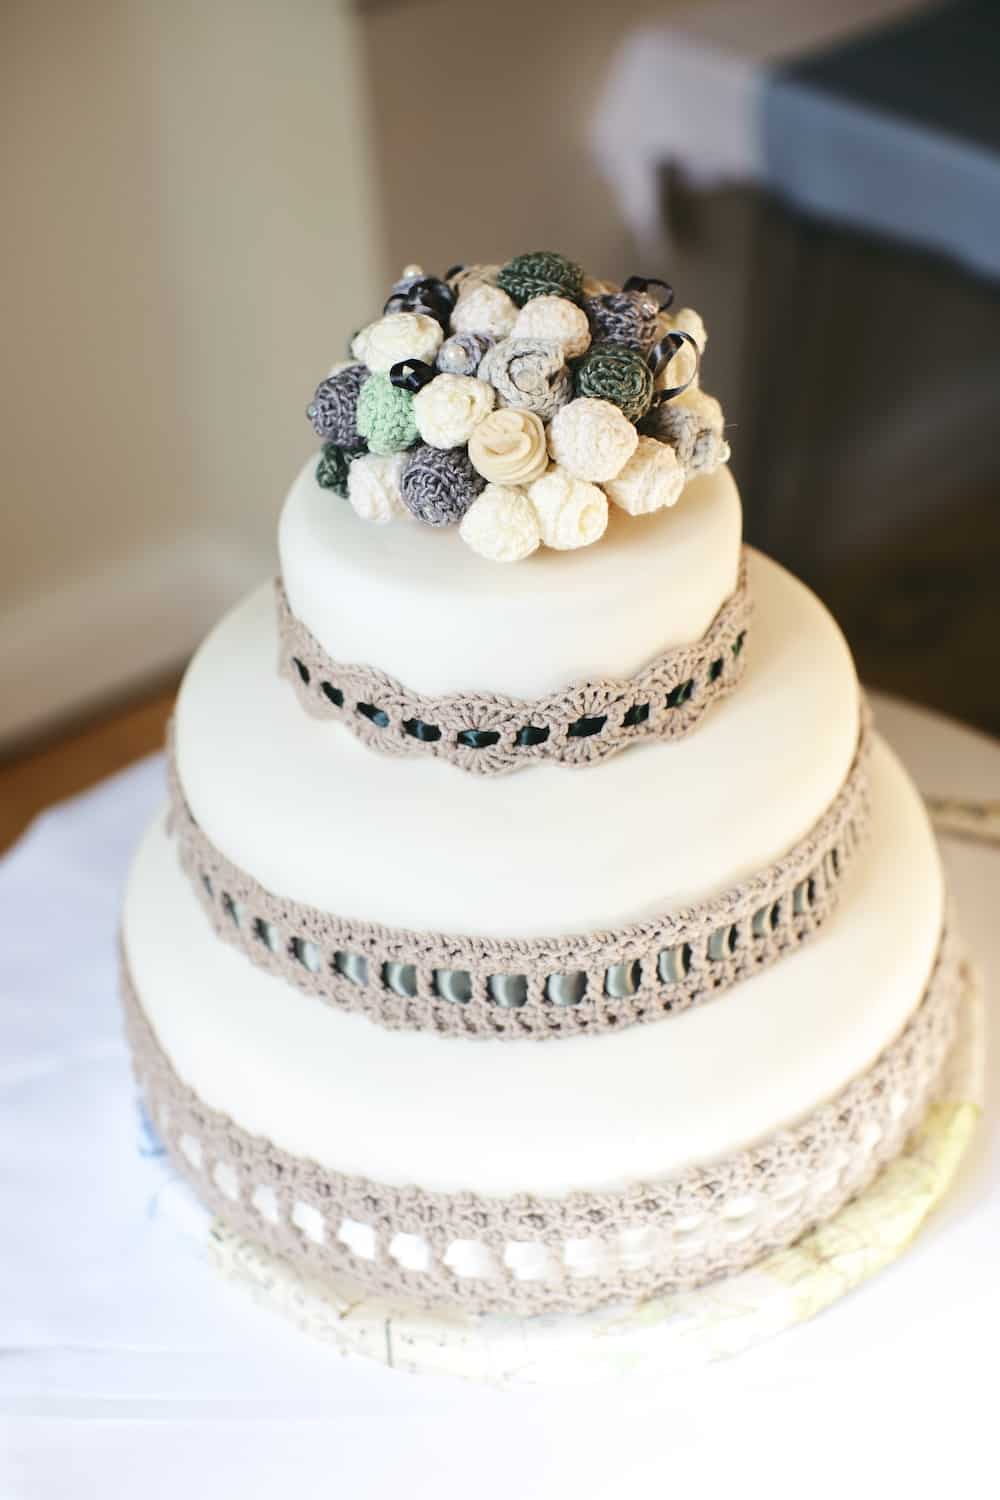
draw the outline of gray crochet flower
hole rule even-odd
[[[711,472],[729,458],[729,445],[725,442],[722,409],[716,399],[699,390],[694,390],[675,400],[654,404],[639,425],[640,432],[674,448],[678,459],[690,475]]]
[[[421,267],[413,267],[403,274],[393,285],[384,311],[396,311],[400,310],[407,297],[418,284],[427,279],[426,274]],[[398,300],[400,304],[398,307],[389,307],[389,303]]]
[[[403,472],[400,488],[402,501],[416,519],[433,526],[448,526],[459,522],[488,482],[472,466],[465,448],[439,449],[426,445],[417,445]]]
[[[582,303],[590,324],[594,344],[614,343],[631,348],[646,356],[656,341],[660,303],[646,291],[620,291],[586,298]]]
[[[477,374],[481,362],[495,341],[486,334],[459,334],[446,339],[438,352],[436,360],[437,368],[443,373],[473,376]]]
[[[364,440],[357,430],[356,419],[358,397],[361,386],[370,372],[360,363],[347,366],[321,382],[306,412],[318,436],[347,449],[364,448]]]
[[[563,345],[553,340],[520,337],[510,337],[500,341],[486,354],[478,370],[478,378],[488,381],[496,388],[500,404],[531,411],[547,422],[570,398],[572,393],[572,377],[565,363]]]

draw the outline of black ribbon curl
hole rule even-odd
[[[402,291],[394,292],[387,300],[383,308],[383,314],[409,312],[431,316],[447,333],[451,314],[456,300],[456,294],[446,281],[436,277],[429,276],[421,278]]]
[[[625,292],[646,292],[655,287],[663,288],[660,300],[660,310],[662,311],[670,307],[674,300],[674,290],[670,284],[659,278],[649,278],[636,275],[628,277],[621,289]]]
[[[665,335],[651,350],[648,357],[648,363],[655,377],[665,368],[684,345],[688,345],[694,350],[695,362],[691,377],[682,384],[659,391],[654,397],[653,406],[658,405],[675,397],[690,387],[697,375],[700,365],[700,349],[695,339],[689,334],[680,330],[674,330]]]
[[[394,363],[389,370],[389,378],[392,385],[415,394],[436,377],[437,372],[427,363],[415,358]]]

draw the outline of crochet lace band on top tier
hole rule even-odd
[[[475,774],[498,775],[545,760],[578,767],[594,764],[639,741],[677,739],[693,730],[709,707],[729,694],[742,677],[751,607],[744,559],[736,590],[723,605],[704,636],[692,645],[667,649],[631,678],[619,681],[598,678],[569,686],[563,692],[532,701],[473,691],[434,697],[417,694],[377,668],[333,661],[290,608],[280,579],[275,584],[280,649],[279,671],[291,682],[302,705],[313,715],[336,720],[371,747],[391,754],[434,755]]]

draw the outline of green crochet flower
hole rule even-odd
[[[413,397],[409,391],[393,385],[387,374],[375,373],[369,376],[360,389],[357,405],[356,422],[358,433],[367,440],[369,450],[374,454],[387,455],[414,446],[419,436],[413,412]]]
[[[321,487],[330,489],[346,500],[348,491],[347,487],[349,470],[354,460],[363,455],[364,449],[346,450],[331,441],[323,445],[322,452],[315,473],[316,480]]]
[[[516,256],[502,267],[497,277],[497,284],[519,307],[534,298],[545,295],[555,295],[578,301],[583,289],[583,271],[579,266],[555,252],[539,251]]]
[[[625,416],[634,423],[638,422],[650,408],[654,393],[654,376],[642,355],[626,345],[610,343],[593,347],[577,364],[574,379],[576,394],[581,397],[589,397],[608,401],[619,407]]]

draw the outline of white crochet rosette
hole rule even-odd
[[[585,1314],[552,1314],[529,1318],[420,1310],[399,1300],[371,1295],[346,1279],[319,1281],[291,1270],[285,1262],[216,1221],[210,1236],[210,1254],[223,1275],[247,1289],[258,1302],[287,1318],[304,1331],[339,1348],[407,1371],[449,1374],[502,1386],[515,1384],[592,1385],[629,1378],[648,1383],[741,1352],[815,1316],[897,1259],[908,1247],[947,1192],[976,1128],[983,1096],[984,1010],[981,979],[966,967],[956,1037],[943,1068],[935,1100],[901,1152],[852,1201],[789,1248],[769,1253],[747,1269],[691,1290],[673,1292],[628,1305],[610,1305]]]

